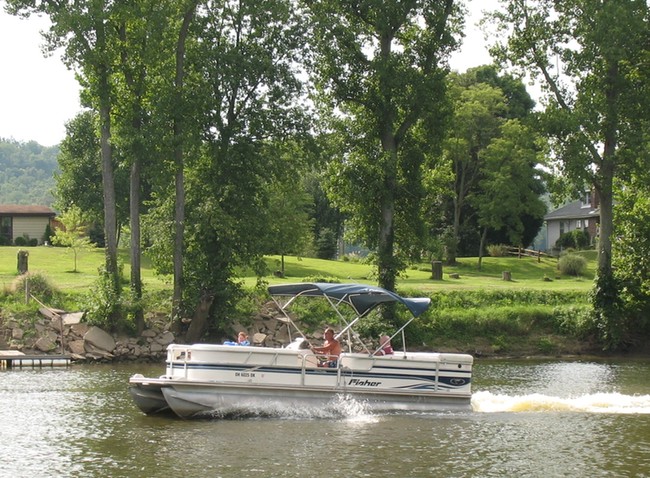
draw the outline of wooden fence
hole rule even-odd
[[[542,257],[547,257],[549,258],[554,257],[541,251],[532,250],[519,247],[508,247],[508,255],[515,255],[519,258],[526,257],[530,257],[537,258],[537,261],[540,262]]]

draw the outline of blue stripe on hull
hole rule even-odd
[[[341,370],[341,376],[346,379],[354,378],[365,379],[393,379],[422,380],[431,382],[431,384],[414,385],[397,388],[428,390],[435,390],[436,383],[439,388],[453,389],[471,384],[471,371],[440,369],[439,374],[451,373],[455,376],[442,376],[428,375],[355,371]],[[253,371],[257,373],[282,374],[295,374],[300,375],[304,372],[301,368],[273,366],[257,367],[245,367],[239,364],[230,365],[226,364],[174,364],[173,369],[178,370],[195,370],[227,371],[238,372]],[[337,375],[338,369],[322,368],[305,369],[304,373],[308,376]],[[412,368],[400,367],[377,367],[377,369],[400,370],[413,370]]]

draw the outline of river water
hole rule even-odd
[[[127,389],[128,378],[135,372],[154,377],[164,373],[164,365],[75,365],[68,368],[0,370],[0,477],[13,477],[311,477],[650,477],[650,360],[623,361],[480,361],[475,362],[473,412],[376,414],[365,412],[363,404],[345,400],[332,410],[279,410],[275,416],[255,416],[242,419],[187,420],[143,415],[132,402]]]

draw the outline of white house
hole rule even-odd
[[[44,206],[14,205],[0,205],[0,245],[13,245],[17,237],[22,237],[30,239],[36,239],[38,244],[42,244],[44,235],[46,231],[46,227],[51,224],[56,214],[51,208]]]
[[[569,203],[549,213],[544,217],[547,227],[546,231],[547,237],[547,248],[552,249],[559,238],[561,234],[578,229],[587,231],[592,243],[598,236],[600,217],[598,196],[596,194],[586,193],[583,198]]]

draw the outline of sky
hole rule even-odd
[[[40,33],[48,27],[47,19],[36,17],[23,19],[9,15],[4,10],[5,2],[0,0],[0,90],[0,138],[11,139],[22,142],[35,141],[44,146],[52,146],[61,142],[65,136],[65,124],[82,109],[78,98],[79,88],[73,72],[64,67],[59,54],[44,58],[41,48],[44,42]],[[490,8],[495,4],[496,0],[474,0],[469,3],[470,13],[466,21],[466,36],[463,47],[451,60],[452,69],[464,72],[467,68],[491,62],[482,34],[476,26],[476,22],[480,19],[482,10]]]

